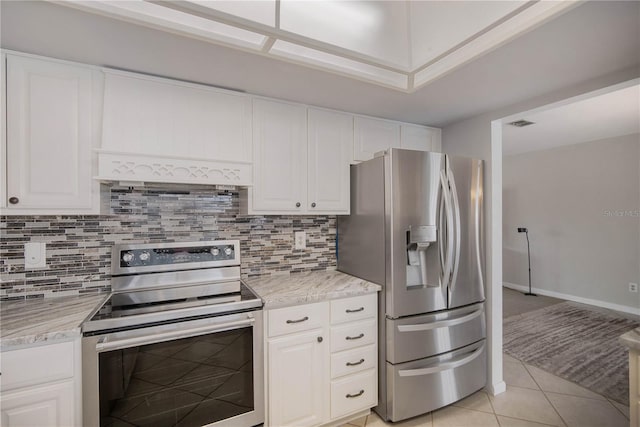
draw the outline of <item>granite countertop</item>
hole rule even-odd
[[[80,324],[108,297],[108,293],[99,295],[66,297],[20,301],[7,301],[0,303],[0,350],[5,351],[33,344],[75,337],[81,335]],[[382,290],[379,285],[336,271],[321,271],[308,273],[275,275],[252,278],[245,281],[263,300],[267,309],[373,293]]]
[[[640,351],[640,327],[635,329],[624,334],[620,336],[619,341],[630,349]]]
[[[360,295],[381,291],[381,286],[365,280],[335,270],[304,273],[300,273],[266,276],[247,279],[245,283],[250,287],[261,297],[265,304],[264,308],[268,309],[315,302]]]
[[[108,293],[99,295],[66,297],[17,301],[7,301],[0,303],[0,350],[4,351],[23,346],[37,343],[75,337],[80,335],[80,325],[91,312],[108,297]]]

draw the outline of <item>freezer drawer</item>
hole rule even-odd
[[[484,302],[465,307],[433,314],[421,315],[392,320],[386,318],[387,338],[386,343],[387,361],[394,364],[420,359],[454,350],[486,338],[486,327],[484,307]]]
[[[387,415],[390,420],[395,422],[429,412],[455,402],[484,387],[486,383],[486,357],[485,340],[452,352],[437,356],[397,365],[386,363],[387,373],[388,400],[387,405]]]

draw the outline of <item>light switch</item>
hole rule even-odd
[[[29,242],[24,244],[25,269],[46,268],[46,243],[42,242]]]

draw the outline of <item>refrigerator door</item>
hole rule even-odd
[[[453,203],[449,192],[443,191],[446,179],[444,154],[398,149],[391,149],[385,157],[385,213],[387,250],[389,255],[385,290],[386,304],[386,317],[395,318],[421,313],[447,309],[447,283],[442,271],[453,270],[453,235],[443,236],[441,230],[443,221],[439,221],[440,211],[448,222],[453,221]],[[444,238],[448,240],[447,245],[440,241]]]
[[[455,402],[484,387],[486,383],[486,361],[485,339],[478,342],[451,352],[423,359],[395,365],[386,362],[387,383],[390,391],[387,396],[385,419],[395,422],[426,413]]]
[[[484,256],[483,235],[483,161],[474,159],[447,156],[446,172],[453,208],[453,228],[446,230],[453,236],[453,260],[448,287],[448,308],[459,307],[477,302],[484,301]]]

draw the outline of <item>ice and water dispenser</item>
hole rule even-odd
[[[440,286],[440,273],[437,242],[437,227],[434,225],[421,225],[417,226],[410,226],[407,232],[407,260],[406,271],[407,287],[436,287]]]

